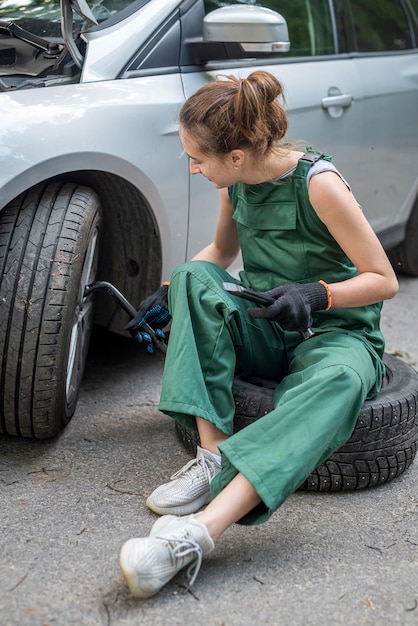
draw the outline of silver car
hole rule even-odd
[[[85,286],[98,279],[112,283],[134,304],[153,291],[176,267],[211,240],[217,218],[217,191],[202,177],[191,177],[178,135],[176,115],[182,102],[204,83],[223,73],[244,76],[259,67],[275,73],[285,86],[290,121],[289,140],[300,140],[329,154],[351,184],[358,200],[398,270],[418,276],[418,19],[418,0],[271,0],[234,4],[224,0],[99,0],[89,3],[84,0],[0,0],[0,432],[41,439],[56,435],[74,414],[93,322],[122,334],[129,318],[106,292],[86,297]]]

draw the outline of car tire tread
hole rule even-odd
[[[65,371],[68,354],[69,317],[77,299],[78,279],[89,231],[99,218],[99,201],[93,191],[72,183],[55,182],[37,185],[8,205],[0,216],[0,265],[1,277],[0,296],[3,312],[0,327],[0,340],[3,350],[0,360],[0,429],[2,433],[33,438],[48,438],[57,434],[68,422],[76,406],[67,406],[65,400]]]

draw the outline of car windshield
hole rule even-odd
[[[0,0],[0,21],[8,21],[12,20],[19,23],[21,27],[37,35],[47,37],[61,37],[61,29],[60,20],[61,16],[60,7],[60,0],[23,0],[19,1],[11,0]],[[130,5],[135,3],[131,0],[89,0],[87,3],[96,19],[99,23],[113,16]],[[83,30],[86,26],[84,19],[75,12],[74,17],[75,30],[79,31]]]

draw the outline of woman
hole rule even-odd
[[[244,80],[225,76],[200,88],[183,106],[180,113],[180,138],[190,161],[190,173],[202,174],[220,190],[220,214],[214,240],[191,261],[176,268],[171,279],[169,297],[172,322],[159,409],[190,427],[198,429],[201,444],[196,457],[148,497],[147,506],[163,516],[154,524],[149,537],[131,539],[121,548],[120,565],[132,593],[143,598],[154,594],[188,563],[193,584],[203,556],[210,552],[219,538],[232,523],[255,524],[265,521],[320,463],[350,438],[362,403],[379,391],[384,370],[382,359],[385,344],[379,328],[382,300],[394,297],[399,285],[385,253],[343,177],[325,156],[310,150],[304,153],[283,142],[287,127],[281,83],[266,71],[256,71]],[[234,402],[231,383],[237,370],[277,380],[273,411],[233,435]],[[275,303],[261,308],[224,291],[223,282],[235,282],[270,295]],[[140,307],[139,318],[166,309],[165,297],[168,287],[163,287]],[[244,268],[237,282],[226,271],[241,250]],[[305,342],[299,332],[311,327],[315,334]]]

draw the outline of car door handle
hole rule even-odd
[[[341,94],[339,95],[335,95],[324,97],[321,102],[323,108],[328,109],[332,107],[340,107],[345,108],[350,107],[354,99],[351,94]]]

